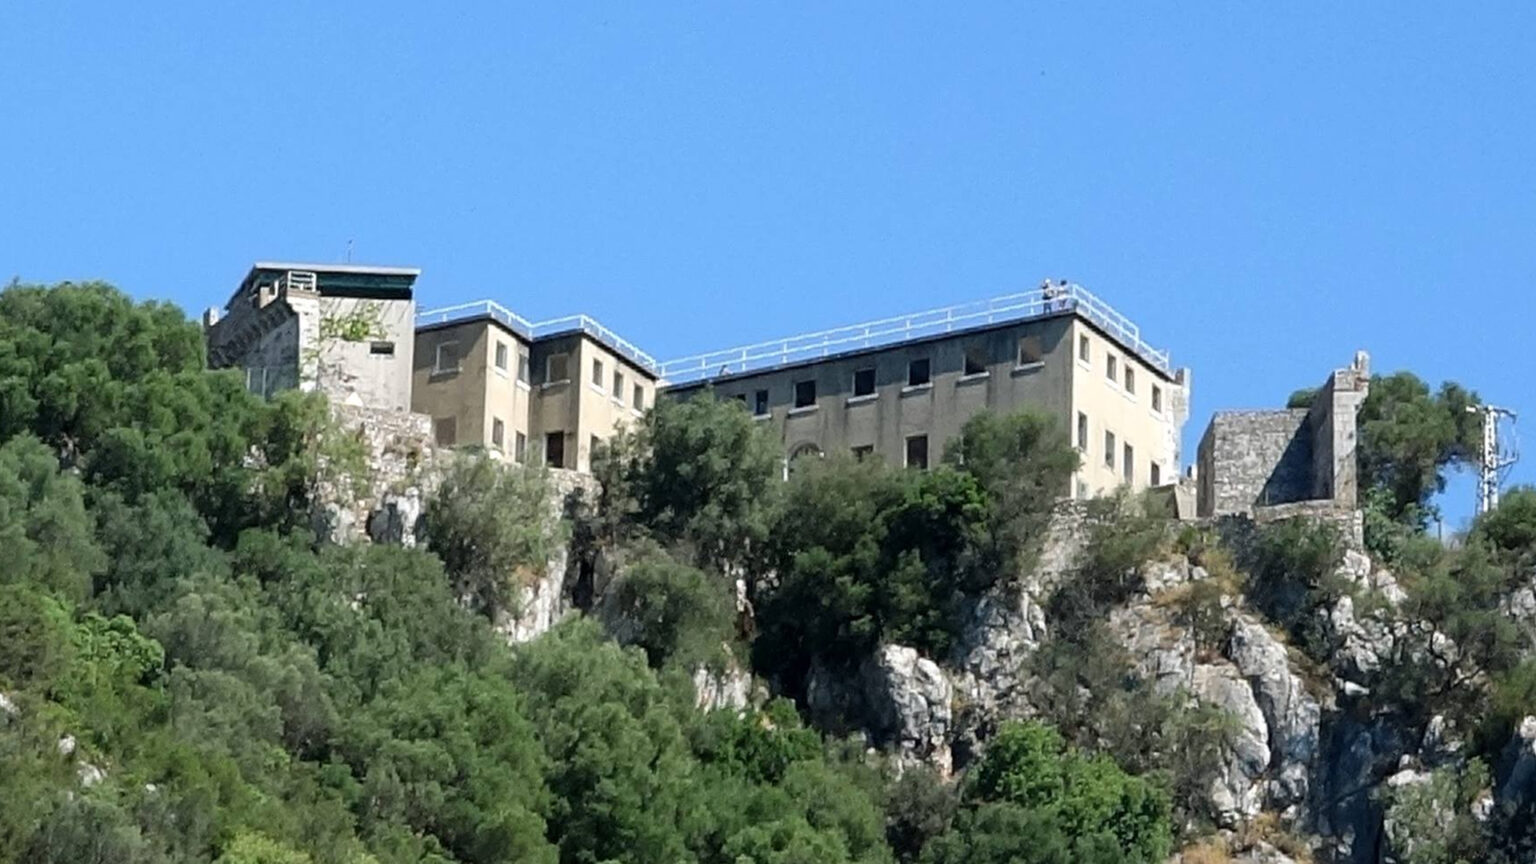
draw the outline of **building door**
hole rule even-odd
[[[548,467],[557,468],[564,468],[564,450],[565,436],[562,431],[546,433],[545,456],[545,462]]]

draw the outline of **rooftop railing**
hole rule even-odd
[[[1172,374],[1170,354],[1146,344],[1134,323],[1080,285],[1072,283],[1038,288],[1031,291],[759,343],[671,360],[659,365],[660,376],[670,385],[686,384],[739,373],[761,371],[857,350],[898,344],[913,339],[1072,311],[1089,320],[1152,366],[1167,374]]]
[[[586,315],[569,316],[538,322],[531,322],[494,301],[484,300],[419,312],[416,319],[417,327],[488,317],[502,324],[515,333],[529,340],[571,332],[582,332],[634,363],[654,373],[658,372],[659,364],[653,357],[596,320]]]

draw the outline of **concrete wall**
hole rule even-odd
[[[1073,376],[1071,429],[1074,445],[1078,444],[1078,413],[1086,417],[1088,430],[1087,448],[1081,450],[1083,464],[1075,480],[1075,495],[1083,497],[1102,495],[1126,484],[1135,489],[1176,483],[1180,469],[1179,440],[1187,405],[1187,389],[1182,379],[1171,381],[1153,371],[1145,362],[1080,319],[1072,324],[1071,353],[1061,360],[1071,362]],[[1112,462],[1105,451],[1107,431],[1116,437]],[[1131,445],[1131,475],[1127,484],[1125,445]],[[1114,378],[1108,375],[1110,357],[1114,359]],[[1082,354],[1086,339],[1087,357]],[[1128,385],[1126,371],[1132,372]]]
[[[434,441],[441,446],[479,445],[489,442],[490,430],[487,418],[487,401],[490,331],[483,321],[467,323],[419,332],[415,336],[415,359],[413,373],[413,411],[432,417]],[[457,366],[439,370],[437,366],[439,347],[447,346],[458,359]],[[453,431],[451,438],[444,434],[450,424]]]
[[[308,295],[289,291],[289,303],[299,312],[300,330],[299,355],[304,366],[303,376],[334,401],[352,406],[401,411],[410,411],[413,367],[415,306],[414,301],[382,300]],[[376,318],[381,325],[381,332],[366,340],[353,342],[322,335],[322,323],[326,318],[343,319],[360,315]]]
[[[407,412],[411,406],[415,306],[412,300],[383,300],[325,296],[320,293],[262,285],[232,297],[224,316],[207,328],[209,362],[214,368],[235,367],[246,369],[248,387],[265,395],[295,387],[323,392],[335,403]],[[363,314],[377,319],[383,331],[354,343],[324,333],[323,321],[328,318],[343,318]]]
[[[1075,446],[1079,411],[1088,417],[1089,435],[1082,469],[1062,494],[1095,495],[1120,486],[1124,443],[1132,444],[1136,467],[1131,486],[1142,489],[1150,483],[1152,461],[1159,463],[1161,483],[1174,483],[1179,473],[1178,439],[1187,397],[1183,383],[1169,380],[1074,315],[1061,315],[880,348],[782,368],[715,379],[711,386],[719,399],[741,399],[755,411],[758,391],[768,391],[768,411],[758,419],[771,426],[790,457],[804,452],[843,453],[866,447],[889,464],[905,465],[908,437],[927,435],[929,465],[939,462],[946,444],[958,435],[967,419],[982,410],[1008,413],[1029,407],[1054,416]],[[924,358],[930,360],[931,384],[913,387],[908,384],[909,362]],[[854,396],[854,373],[871,367],[875,373],[874,394]],[[817,398],[812,406],[794,407],[796,383],[814,381]],[[1102,441],[1106,428],[1116,433],[1115,467],[1103,466]],[[1107,381],[1100,366],[1109,350],[1117,357],[1116,381]],[[1039,361],[1020,363],[1020,344],[1026,340],[1040,355]],[[669,392],[682,399],[702,391],[705,385],[690,385]],[[1152,386],[1162,391],[1162,411],[1151,410]],[[1089,360],[1077,360],[1080,339],[1088,339]],[[965,374],[967,354],[982,367],[977,374]],[[1133,369],[1132,390],[1125,388],[1124,369]]]
[[[593,439],[604,440],[635,422],[644,411],[634,407],[637,385],[642,407],[653,405],[657,385],[644,370],[580,332],[540,339],[531,344],[495,322],[482,319],[419,331],[416,336],[413,410],[439,419],[454,418],[456,446],[484,446],[517,459],[518,435],[524,436],[524,461],[547,461],[546,435],[558,432],[563,436],[564,467],[589,472]],[[453,343],[461,359],[457,370],[435,370],[437,348],[444,343]],[[565,376],[551,378],[551,357],[565,356]],[[495,363],[498,344],[506,347],[507,369],[499,369]],[[603,380],[601,387],[592,381],[593,364],[600,361]],[[519,377],[519,358],[526,352],[527,382]],[[502,421],[503,439],[499,447],[493,439],[496,421]],[[614,372],[619,373],[622,396],[614,397]]]

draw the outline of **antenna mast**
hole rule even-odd
[[[1497,508],[1502,480],[1518,459],[1518,453],[1514,443],[1513,425],[1517,417],[1513,410],[1492,405],[1467,406],[1468,413],[1476,413],[1482,415],[1482,449],[1479,464],[1479,475],[1477,509],[1479,515],[1487,513]],[[1501,418],[1507,418],[1510,427],[1508,443],[1500,443],[1499,426]]]

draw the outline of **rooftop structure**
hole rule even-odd
[[[408,411],[410,404],[411,335],[414,316],[413,286],[420,271],[414,268],[291,262],[259,262],[253,265],[222,311],[209,308],[204,317],[210,367],[237,367],[245,370],[249,388],[266,395],[285,389],[321,390],[336,401]]]

